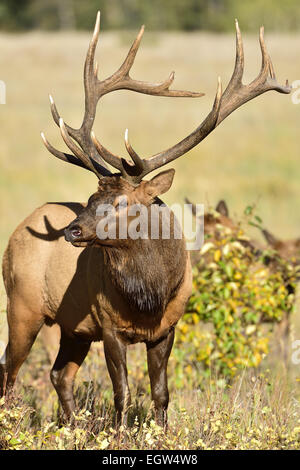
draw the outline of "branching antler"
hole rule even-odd
[[[75,129],[64,123],[58,112],[52,97],[50,95],[51,110],[54,120],[59,127],[64,141],[74,155],[62,152],[56,149],[48,142],[42,133],[42,138],[48,150],[59,159],[72,163],[92,171],[99,177],[111,174],[104,162],[119,170],[122,176],[133,183],[137,184],[149,173],[158,168],[169,163],[187,152],[194,147],[210,134],[228,115],[248,101],[268,91],[273,90],[283,93],[290,93],[291,89],[287,81],[283,87],[277,83],[272,63],[265,46],[264,37],[264,30],[261,26],[259,38],[262,56],[262,66],[259,74],[248,86],[242,83],[244,68],[244,56],[242,39],[237,20],[236,21],[236,58],[234,70],[228,85],[223,94],[220,77],[218,81],[217,91],[212,109],[202,123],[188,136],[170,148],[147,159],[142,159],[132,147],[128,138],[128,129],[125,133],[125,145],[128,153],[132,159],[132,163],[112,153],[97,140],[92,130],[96,114],[97,103],[102,96],[115,90],[126,89],[137,92],[157,96],[188,97],[201,97],[203,93],[173,90],[168,89],[174,80],[174,72],[171,73],[168,79],[160,83],[152,83],[134,80],[129,75],[144,32],[143,26],[131,47],[125,60],[119,69],[107,79],[100,81],[97,77],[98,67],[94,59],[100,28],[100,12],[98,12],[93,36],[87,54],[84,70],[85,110],[83,121],[79,129]]]
[[[273,90],[287,94],[292,90],[287,81],[283,87],[277,83],[272,63],[270,58],[267,52],[264,40],[264,28],[260,27],[260,33],[259,38],[262,56],[262,65],[259,75],[249,84],[245,86],[242,82],[244,67],[244,56],[242,39],[237,20],[236,21],[236,58],[234,70],[228,85],[223,94],[220,77],[218,80],[218,86],[213,106],[211,111],[202,123],[189,135],[181,141],[170,148],[153,156],[148,159],[141,159],[133,149],[128,140],[128,132],[126,129],[125,138],[125,142],[126,148],[135,165],[130,165],[126,160],[114,155],[100,144],[93,134],[92,137],[93,141],[97,150],[103,159],[119,170],[125,178],[137,183],[145,176],[152,171],[169,163],[187,152],[198,144],[224,120],[228,115],[248,101],[268,91]]]
[[[226,89],[223,93],[221,107],[217,121],[217,125],[221,122],[231,113],[236,109],[248,101],[268,91],[273,90],[286,94],[290,93],[291,89],[287,80],[284,86],[277,83],[272,62],[268,54],[264,40],[264,27],[260,27],[259,39],[262,57],[262,63],[260,73],[250,84],[246,85],[242,83],[244,68],[244,56],[242,38],[237,19],[235,20],[236,26],[236,59],[234,71],[230,81]]]
[[[202,93],[174,90],[169,89],[174,79],[175,74],[172,72],[167,80],[160,83],[153,83],[135,80],[131,78],[129,74],[135,59],[144,31],[143,25],[139,33],[131,47],[125,60],[119,69],[107,79],[100,81],[97,76],[98,66],[95,62],[95,52],[99,36],[100,28],[100,12],[98,12],[92,39],[87,53],[84,70],[85,109],[84,116],[80,129],[75,129],[64,123],[58,112],[52,97],[50,95],[50,102],[52,115],[54,120],[59,127],[64,141],[74,155],[67,154],[56,149],[47,141],[43,133],[41,134],[45,145],[50,152],[59,159],[69,162],[93,171],[99,177],[111,174],[107,168],[103,160],[111,164],[120,171],[125,177],[127,168],[130,172],[130,166],[126,161],[113,156],[103,148],[103,155],[97,151],[94,144],[95,138],[91,139],[91,133],[96,114],[97,103],[101,97],[108,93],[116,90],[125,89],[141,93],[157,96],[182,97],[199,97],[204,95]],[[133,157],[135,172],[143,170],[141,169],[139,157]]]

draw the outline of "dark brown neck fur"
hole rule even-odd
[[[112,282],[133,309],[142,315],[153,316],[162,316],[165,309],[170,300],[174,297],[179,288],[184,276],[186,263],[186,256],[183,240],[143,240],[139,239],[131,242],[129,246],[120,248],[110,247],[104,250],[106,260],[106,264],[110,272]]]

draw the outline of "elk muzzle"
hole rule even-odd
[[[77,225],[72,226],[72,224],[69,226],[64,230],[65,238],[66,241],[71,242],[75,241],[81,238],[82,236],[82,232],[79,226]]]

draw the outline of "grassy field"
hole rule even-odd
[[[133,397],[137,396],[134,408],[144,426],[134,426],[117,441],[111,428],[111,387],[105,367],[102,350],[93,349],[79,377],[84,380],[77,393],[78,404],[89,412],[78,416],[78,432],[76,436],[67,428],[59,428],[56,421],[57,409],[55,393],[48,380],[49,367],[38,342],[20,375],[20,410],[6,420],[12,425],[12,447],[21,448],[184,448],[299,448],[300,421],[298,371],[295,365],[287,375],[276,357],[258,371],[242,374],[230,388],[212,387],[209,380],[202,390],[179,389],[171,379],[170,429],[168,440],[148,421],[150,402],[144,360],[139,360],[139,349],[133,348],[129,358]],[[48,92],[53,95],[59,111],[66,122],[75,127],[81,124],[83,106],[82,69],[90,34],[51,34],[31,33],[26,35],[0,35],[0,77],[7,85],[7,104],[0,107],[1,130],[0,149],[0,250],[1,256],[11,232],[25,216],[46,201],[85,201],[96,188],[96,181],[93,175],[59,161],[47,153],[41,142],[40,131],[44,131],[50,142],[59,148],[64,148],[59,132],[50,115]],[[298,134],[300,107],[292,103],[291,97],[270,92],[243,107],[227,119],[205,142],[175,163],[176,175],[173,187],[164,199],[169,203],[180,202],[187,196],[199,203],[214,204],[221,198],[226,199],[232,213],[240,216],[247,205],[255,203],[266,227],[280,237],[291,238],[300,236],[299,185],[300,172]],[[124,91],[105,96],[99,108],[94,132],[104,145],[116,153],[125,154],[123,132],[128,126],[132,144],[141,155],[149,156],[177,142],[197,127],[211,107],[219,74],[225,86],[232,73],[235,54],[234,32],[230,35],[156,33],[146,32],[132,72],[133,77],[160,82],[173,70],[177,71],[173,88],[206,92],[205,97],[198,99],[155,98]],[[300,36],[266,34],[267,45],[280,81],[299,79],[297,67]],[[133,34],[102,33],[98,50],[100,78],[104,78],[117,69],[127,52]],[[260,51],[257,36],[244,36],[246,60],[245,82],[252,80],[260,68]],[[5,296],[0,283],[1,325],[5,322]],[[292,337],[299,337],[300,328],[296,319]],[[20,432],[25,433],[25,439],[20,439]]]
[[[167,434],[153,423],[148,379],[143,358],[145,354],[141,345],[129,348],[129,381],[132,393],[132,405],[129,411],[129,427],[122,429],[117,435],[113,423],[114,417],[112,392],[101,346],[93,348],[82,367],[77,381],[76,400],[79,410],[75,416],[75,427],[59,424],[56,393],[50,384],[49,375],[50,366],[46,361],[41,345],[37,342],[30,357],[21,372],[16,396],[13,401],[14,407],[0,402],[0,416],[2,428],[0,434],[0,448],[21,449],[122,449],[151,449],[196,449],[200,450],[213,449],[300,449],[300,411],[298,383],[291,380],[281,368],[274,367],[274,361],[269,368],[242,373],[230,386],[224,387],[221,381],[209,380],[201,387],[189,388],[184,377],[181,389],[174,381],[174,359],[171,355],[169,367],[169,387],[171,395],[169,410],[169,429]]]

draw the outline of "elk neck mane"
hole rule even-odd
[[[105,249],[106,264],[110,272],[111,280],[117,289],[137,313],[144,315],[161,316],[170,300],[175,296],[183,280],[185,269],[185,263],[182,263],[182,256],[186,256],[184,250],[182,250],[178,240],[140,240],[135,240],[134,247],[125,249],[112,247]],[[178,245],[178,256],[174,256],[174,244]]]

